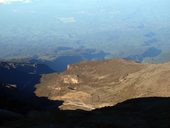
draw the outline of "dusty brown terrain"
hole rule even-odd
[[[35,92],[37,96],[43,97],[47,97],[52,100],[61,100],[65,102],[60,107],[60,109],[67,110],[73,110],[78,109],[87,110],[91,110],[108,106],[112,106],[118,103],[125,101],[129,99],[143,97],[166,97],[170,96],[170,63],[160,64],[143,64],[123,59],[114,59],[112,60],[100,61],[82,62],[78,64],[73,65],[69,65],[67,71],[60,74],[55,73],[46,75],[43,76],[40,83],[35,87],[37,88]]]

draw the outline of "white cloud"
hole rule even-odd
[[[58,17],[58,20],[63,23],[75,23],[76,21],[77,20],[73,17]]]
[[[12,11],[13,13],[22,14],[27,14],[25,13],[30,14],[36,14],[38,12],[34,10],[23,10],[17,9],[13,9]]]
[[[30,0],[0,0],[0,4],[9,4],[18,2],[19,4],[19,2],[22,3],[30,3],[32,1]]]

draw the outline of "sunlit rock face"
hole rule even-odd
[[[60,109],[69,110],[81,109],[86,110],[91,110],[108,106],[112,106],[118,103],[132,98],[162,96],[166,97],[170,96],[170,82],[168,79],[170,76],[170,63],[160,64],[144,64],[131,61],[124,59],[114,59],[110,60],[100,61],[83,62],[74,65],[70,65],[68,69],[64,72],[59,74],[55,73],[42,76],[41,83],[36,86],[37,88],[35,92],[37,96],[45,96],[52,100],[61,100],[65,102],[60,107]]]
[[[79,83],[78,76],[76,75],[65,75],[63,78],[63,83],[68,84],[78,84]]]

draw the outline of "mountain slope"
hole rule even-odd
[[[170,79],[169,81],[170,73],[170,63],[160,64],[143,64],[128,60],[124,59],[114,59],[112,60],[83,62],[73,65],[69,65],[67,71],[60,74],[49,74],[45,75],[41,78],[41,82],[37,86],[37,88],[35,92],[37,96],[43,96],[47,97],[52,100],[63,100],[64,102],[62,106],[59,107],[62,109],[66,109],[72,110],[76,109],[91,110],[107,106],[112,106],[120,102],[122,102],[128,99],[142,97],[151,97],[155,96],[166,97],[170,96]]]

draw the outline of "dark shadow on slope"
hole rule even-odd
[[[8,88],[11,85],[7,85],[8,87],[4,86],[3,87],[1,83],[0,85],[0,109],[4,109],[17,112],[22,112],[24,113],[28,111],[28,110],[32,110],[36,109],[41,110],[57,109],[60,104],[61,106],[61,102],[59,101],[51,101],[44,97],[44,98],[37,97],[32,93],[31,93],[26,96],[18,90],[15,88]]]
[[[19,70],[15,67],[9,66],[7,64],[5,65],[0,67],[0,81],[1,83],[5,83],[9,84],[16,85],[16,88],[22,92],[27,93],[27,92],[29,93],[34,91],[34,85],[39,82],[39,81],[41,77],[39,74],[34,74],[31,72],[23,71]]]
[[[78,110],[74,111],[61,111],[35,112],[31,114],[32,116],[28,116],[23,120],[19,120],[14,123],[10,123],[11,128],[15,123],[15,127],[17,124],[17,128],[22,128],[23,126],[26,128],[34,128],[29,126],[33,126],[37,128],[43,127],[46,128],[50,127],[53,128],[59,127],[64,128],[69,128],[67,127],[74,128],[169,128],[170,126],[170,98],[156,97],[151,97],[149,98],[141,98],[129,100],[126,101],[118,104],[112,107],[109,107],[95,110],[90,112]],[[8,122],[6,122],[6,125],[9,125]]]
[[[27,93],[27,92],[29,93],[34,91],[34,86],[38,83],[39,83],[41,76],[41,74],[44,74],[53,73],[54,71],[48,67],[48,66],[44,64],[40,64],[28,62],[20,62],[22,60],[17,59],[19,60],[14,60],[9,62],[0,62],[0,81],[1,83],[5,83],[13,85],[16,85],[16,88],[22,92]],[[16,61],[20,61],[18,62]]]
[[[25,69],[23,68],[21,68],[23,64],[17,64],[6,62],[1,62],[0,65],[0,109],[14,112],[21,113],[26,113],[30,111],[36,110],[40,111],[41,110],[57,109],[60,104],[61,106],[62,102],[58,101],[51,101],[46,98],[40,98],[34,95],[35,88],[35,85],[39,83],[41,78],[41,75],[36,72],[37,68],[35,65],[29,64],[24,64]],[[35,70],[32,69],[35,68]],[[48,70],[43,70],[46,71]],[[30,67],[31,65],[31,69]]]
[[[102,128],[134,128],[169,128],[170,126],[170,98],[152,97],[148,98],[141,98],[128,100],[124,102],[118,104],[112,107],[104,108],[92,111],[93,112],[80,112],[81,114],[77,117],[66,117],[69,118],[75,119],[75,122],[72,122],[74,124],[78,123],[77,124],[80,128],[81,126],[85,127],[88,127],[93,128],[91,127]],[[69,125],[72,125],[70,121]],[[79,114],[75,114],[73,115],[77,115]]]
[[[22,91],[15,89],[17,88],[10,88],[9,89],[10,85],[0,83],[0,124],[6,121],[20,119],[20,118],[24,118],[24,115],[27,114],[32,111],[37,111],[42,112],[40,111],[54,110],[58,110],[58,106],[59,106],[64,102],[60,101],[52,101],[44,97],[38,97],[32,92],[33,93],[29,93],[27,92],[25,96],[24,92],[20,92]]]

